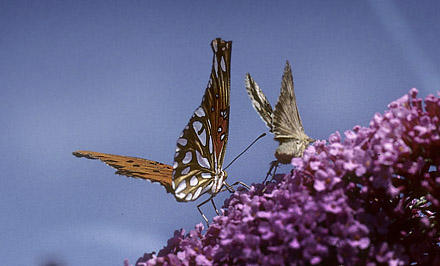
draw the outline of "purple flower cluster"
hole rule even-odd
[[[157,254],[147,254],[136,262],[136,266],[149,265],[297,265],[402,265],[414,264],[421,265],[440,265],[440,107],[440,98],[430,95],[423,101],[417,97],[417,89],[412,89],[409,94],[390,104],[385,114],[375,114],[368,128],[357,126],[351,131],[346,131],[344,141],[338,132],[330,136],[328,141],[317,141],[305,151],[303,158],[296,158],[291,162],[295,167],[290,174],[276,176],[276,182],[254,185],[250,191],[242,190],[233,194],[225,203],[223,215],[215,217],[207,230],[203,233],[203,225],[199,224],[187,235],[183,230],[177,231],[164,248]]]

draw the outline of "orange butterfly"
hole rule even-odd
[[[211,43],[214,54],[211,74],[201,105],[196,109],[189,122],[178,139],[173,166],[168,165],[146,159],[87,151],[75,151],[73,155],[90,159],[98,159],[116,169],[116,174],[143,179],[159,183],[166,188],[167,192],[172,193],[178,201],[194,201],[207,192],[212,195],[209,200],[225,186],[231,188],[226,182],[227,173],[222,169],[228,136],[230,100],[230,77],[231,41],[225,41],[218,38]],[[198,206],[203,205],[206,201]]]

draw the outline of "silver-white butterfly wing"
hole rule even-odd
[[[273,116],[273,128],[275,136],[275,139],[292,138],[302,139],[308,137],[305,133],[300,116],[298,111],[294,89],[294,85],[293,80],[292,71],[287,60],[282,79],[280,95],[274,109]]]
[[[292,71],[287,60],[282,79],[281,92],[277,103],[275,106],[272,119],[273,119],[273,131],[275,135],[275,140],[279,141],[280,145],[275,154],[278,160],[283,163],[290,163],[292,157],[301,157],[305,149],[313,140],[305,133],[296,102],[292,72]]]
[[[264,94],[260,88],[257,83],[251,76],[248,72],[245,78],[245,86],[248,94],[251,100],[253,107],[257,112],[270,130],[270,132],[273,132],[273,126],[272,122],[273,111],[272,107]]]

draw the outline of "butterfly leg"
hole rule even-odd
[[[248,190],[250,190],[250,187],[244,183],[240,181],[238,181],[236,182],[231,185],[230,185],[225,182],[224,183],[225,188],[224,188],[219,192],[223,192],[227,190],[231,193],[233,193],[236,191],[233,188],[233,186],[235,186],[239,184],[243,186]]]
[[[278,161],[272,161],[270,164],[270,166],[269,171],[268,171],[266,176],[262,183],[264,184],[267,180],[267,179],[271,174],[273,179],[274,175],[275,177],[276,170],[278,167]],[[271,173],[273,169],[274,171],[274,172],[272,175]]]
[[[276,174],[276,170],[277,170],[279,164],[278,161],[274,161],[274,164],[276,164],[274,168],[274,170],[271,180],[272,182],[272,180]]]
[[[250,187],[244,183],[240,181],[238,181],[236,182],[229,186],[231,186],[232,187],[239,184],[243,186],[249,190],[250,190]]]
[[[267,174],[265,179],[264,179],[263,183],[264,185],[267,179],[270,174],[272,175],[272,177],[270,181],[272,181],[272,180],[274,177],[276,173],[277,167],[278,169],[278,163],[279,165],[278,161],[272,161],[271,164],[271,166]],[[266,191],[267,187],[268,186],[265,186],[262,191],[263,194]],[[273,168],[273,174],[271,174],[272,170]]]
[[[225,188],[222,190],[220,191],[222,192],[227,190],[231,193],[234,193],[235,191],[232,186],[225,182],[224,183]]]
[[[214,202],[212,197],[211,196],[211,201],[215,211],[217,214],[217,215],[221,215],[220,214],[215,204],[215,202]]]
[[[214,195],[212,196],[198,205],[197,204],[197,209],[198,209],[201,215],[205,221],[207,225],[208,228],[209,226],[209,221],[205,215],[200,208],[202,206],[208,202],[208,201],[212,201],[212,202],[217,213],[217,214],[219,213],[215,206],[214,201],[213,203],[213,199]]]

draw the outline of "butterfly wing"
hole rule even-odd
[[[271,106],[269,102],[264,94],[258,85],[248,72],[246,75],[245,82],[246,89],[251,101],[254,108],[260,116],[263,121],[264,121],[272,133],[273,130],[272,119],[273,111]]]
[[[90,159],[98,159],[117,170],[115,174],[128,176],[129,177],[139,178],[159,183],[165,187],[168,193],[172,193],[174,191],[172,188],[172,166],[153,161],[135,157],[123,156],[103,153],[90,151],[77,151],[72,153],[77,157],[84,157]]]
[[[185,201],[194,200],[204,193],[216,193],[220,190],[227,175],[222,169],[228,136],[229,116],[229,108],[230,76],[231,42],[226,42],[220,39],[215,39],[211,44],[214,54],[211,76],[200,107],[195,112],[178,140],[177,145],[174,164],[171,166],[157,162],[140,158],[108,154],[89,151],[75,151],[73,155],[90,159],[98,159],[116,169],[116,174],[148,180],[154,182],[158,182],[166,188],[167,192],[173,193],[178,201]]]
[[[297,107],[292,74],[292,71],[287,60],[286,65],[284,71],[283,78],[282,76],[281,92],[274,110],[273,117],[273,131],[275,135],[275,140],[290,139],[300,139],[300,140],[309,138],[305,133]]]
[[[215,39],[211,44],[214,53],[212,69],[209,82],[202,100],[201,106],[197,108],[189,122],[178,139],[177,144],[173,167],[173,187],[175,190],[175,196],[177,201],[191,201],[196,199],[201,195],[208,192],[214,194],[219,191],[226,177],[226,173],[222,169],[228,137],[230,94],[230,70],[231,48],[232,42],[227,42],[220,39]]]

